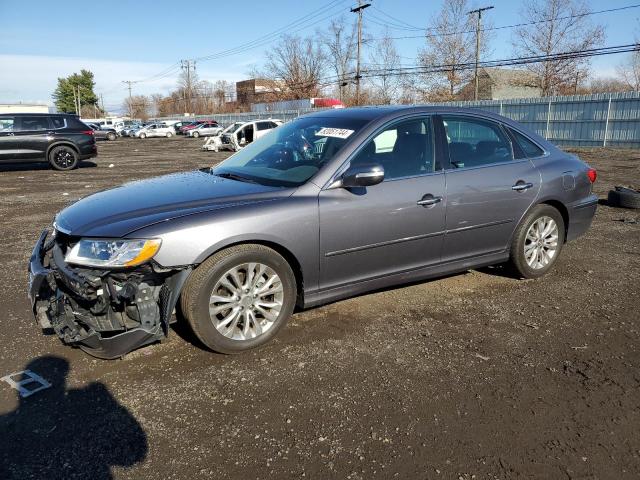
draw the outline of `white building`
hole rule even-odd
[[[12,104],[6,103],[0,103],[0,113],[55,113],[55,107],[50,107],[46,104],[24,103],[16,103]]]

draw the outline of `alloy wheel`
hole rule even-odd
[[[273,326],[283,308],[284,294],[283,284],[277,273],[270,267],[261,263],[247,263],[233,267],[220,277],[213,288],[209,303],[209,311],[211,320],[218,331],[226,337],[235,340],[249,340],[264,334]]]
[[[71,167],[74,163],[75,159],[73,153],[66,149],[63,149],[56,152],[53,156],[53,160],[56,165],[57,166],[62,169],[67,169]]]
[[[525,259],[529,267],[535,270],[539,270],[550,264],[555,257],[558,249],[558,227],[554,219],[547,216],[543,216],[536,219],[527,230],[524,246],[524,253]]]

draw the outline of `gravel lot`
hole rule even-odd
[[[31,318],[26,292],[26,265],[39,231],[50,223],[55,212],[81,196],[131,180],[211,165],[227,155],[199,151],[202,140],[175,138],[102,142],[99,157],[73,172],[57,173],[37,165],[0,166],[0,303],[4,315],[0,316],[0,376],[29,368],[51,381],[54,387],[21,400],[7,384],[0,381],[0,478],[277,478],[362,479],[379,478],[508,479],[512,478],[579,479],[636,479],[640,477],[640,222],[640,211],[610,208],[603,199],[588,235],[566,246],[552,274],[540,280],[523,281],[510,278],[499,268],[485,269],[360,297],[297,314],[277,339],[261,350],[237,356],[224,356],[204,351],[180,321],[166,342],[141,349],[118,361],[99,361],[41,334]],[[599,171],[596,190],[602,199],[614,184],[640,184],[640,151],[594,149],[575,151]]]

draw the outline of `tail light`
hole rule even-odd
[[[591,168],[589,168],[587,172],[587,177],[588,177],[590,182],[593,183],[596,181],[597,177],[597,172],[595,169]]]
[[[93,130],[85,130],[80,132],[82,134],[83,134],[91,136],[93,136],[95,135]]]

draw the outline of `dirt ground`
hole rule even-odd
[[[31,316],[26,293],[28,257],[41,229],[51,223],[54,213],[78,197],[131,180],[215,164],[227,155],[198,151],[202,140],[177,139],[123,139],[99,145],[99,157],[76,171],[58,174],[39,165],[0,166],[0,330],[0,376],[28,368],[52,382],[54,386],[21,401],[7,383],[0,382],[0,478],[159,478],[476,479],[636,479],[640,477],[640,211],[611,208],[602,201],[589,234],[565,247],[553,272],[543,279],[527,281],[512,279],[499,268],[485,269],[356,298],[296,314],[277,339],[261,350],[237,356],[223,356],[203,350],[180,321],[166,342],[141,349],[117,361],[99,361],[40,333]],[[574,151],[599,171],[596,191],[603,200],[613,184],[640,184],[640,151],[595,149]]]

